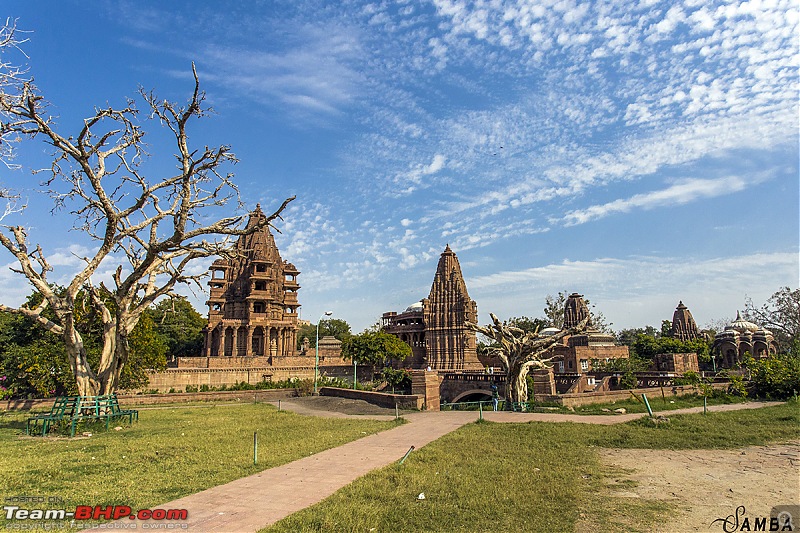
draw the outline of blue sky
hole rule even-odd
[[[63,131],[77,131],[94,106],[121,105],[142,86],[172,100],[185,100],[191,89],[192,60],[216,114],[196,124],[189,139],[199,146],[229,143],[240,160],[234,169],[246,206],[276,207],[287,196],[296,195],[276,238],[283,257],[299,267],[301,317],[314,321],[327,309],[359,331],[377,321],[383,311],[401,310],[428,294],[439,256],[447,243],[458,254],[469,290],[484,323],[490,311],[501,317],[541,315],[545,296],[566,290],[584,293],[617,329],[660,324],[683,299],[700,325],[736,314],[749,296],[759,305],[782,285],[799,286],[798,197],[798,11],[796,2],[779,0],[726,3],[705,0],[618,2],[549,1],[317,2],[5,1],[3,11],[28,33],[27,62]],[[3,223],[26,225],[52,259],[54,280],[66,280],[78,263],[74,253],[92,244],[74,231],[64,213],[53,215],[28,170],[48,166],[48,150],[39,143],[20,146],[20,172],[0,168],[0,183],[23,192],[30,208]],[[4,303],[18,303],[30,289],[4,267],[0,279]],[[153,131],[150,148],[153,176],[168,169],[171,152]],[[202,313],[204,295],[192,296]]]

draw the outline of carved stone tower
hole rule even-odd
[[[582,295],[575,293],[571,293],[568,298],[565,305],[564,320],[563,329],[568,329],[576,326],[585,318],[590,314],[588,307],[585,302]],[[590,320],[588,326],[592,325]]]
[[[298,321],[297,276],[300,272],[292,264],[282,260],[268,225],[248,235],[240,236],[235,245],[236,256],[230,259],[216,259],[210,267],[211,271],[208,324],[205,331],[203,356],[292,356],[295,351]],[[247,227],[251,228],[264,221],[265,216],[258,205],[250,216]]]
[[[700,334],[696,323],[687,307],[680,301],[674,313],[671,326],[670,336],[685,342],[699,338]]]
[[[459,370],[468,370],[483,369],[477,357],[475,332],[467,328],[466,322],[477,323],[477,304],[469,297],[458,259],[448,245],[441,255],[428,299],[423,299],[423,322],[425,326],[425,335],[427,364],[434,369]]]

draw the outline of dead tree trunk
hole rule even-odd
[[[589,315],[574,327],[562,330],[557,334],[543,337],[539,335],[537,331],[526,333],[521,329],[502,323],[495,315],[490,313],[493,323],[488,326],[481,326],[474,324],[467,324],[471,329],[484,335],[496,342],[496,346],[489,348],[498,355],[502,362],[506,376],[506,400],[512,404],[528,402],[528,396],[527,377],[531,368],[548,368],[555,356],[546,357],[552,348],[559,343],[564,337],[578,333],[585,330],[590,320]],[[511,406],[508,402],[507,408]]]

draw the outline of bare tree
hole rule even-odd
[[[515,403],[528,401],[527,377],[531,369],[546,368],[551,366],[555,356],[545,357],[553,346],[558,345],[565,336],[576,334],[585,330],[590,320],[588,315],[574,327],[562,330],[556,334],[548,336],[539,336],[538,327],[534,331],[526,332],[519,328],[500,321],[494,314],[490,313],[492,325],[484,326],[468,323],[468,327],[495,341],[496,344],[488,348],[489,352],[497,355],[501,359],[506,375],[506,398]]]
[[[7,52],[16,50],[21,52],[19,46],[28,39],[21,38],[15,22],[9,18],[0,29],[0,92],[20,81],[25,73],[20,66],[15,65],[13,61],[9,60]],[[0,214],[0,222],[13,213],[21,212],[25,208],[25,204],[20,204],[20,196],[8,188],[0,186],[0,201],[5,203]],[[0,130],[0,162],[9,169],[18,168],[12,164],[13,155],[12,142],[19,140],[16,135],[7,135],[5,131]]]
[[[0,75],[0,138],[41,139],[55,150],[44,185],[56,208],[68,209],[75,219],[75,228],[84,232],[97,244],[92,256],[83,258],[84,265],[63,290],[56,290],[46,277],[53,270],[40,246],[29,244],[27,231],[23,226],[5,227],[6,233],[0,233],[0,244],[15,256],[20,267],[14,271],[24,276],[43,297],[40,306],[11,308],[0,304],[0,309],[28,316],[64,340],[80,395],[109,394],[118,387],[120,373],[129,358],[128,338],[145,309],[159,298],[172,295],[176,284],[199,284],[199,275],[187,274],[187,267],[196,259],[233,254],[232,237],[254,232],[278,218],[293,197],[286,199],[274,212],[248,228],[243,227],[244,216],[230,216],[214,220],[213,216],[222,206],[242,205],[231,175],[222,168],[237,161],[228,146],[191,148],[188,139],[188,123],[209,113],[193,64],[194,90],[184,106],[157,98],[152,92],[138,91],[147,108],[146,119],[164,126],[175,149],[176,172],[150,180],[143,172],[145,130],[139,125],[140,113],[131,99],[124,108],[95,109],[73,136],[59,133],[44,101],[31,79],[21,79],[19,70],[2,64]],[[90,366],[82,337],[75,326],[76,297],[82,289],[87,291],[103,325],[102,353],[96,369]],[[91,280],[102,263],[118,261],[111,288]]]
[[[756,307],[751,298],[747,297],[744,312],[745,319],[753,321],[760,325],[765,327],[774,333],[781,350],[788,351],[792,343],[800,340],[800,289],[793,289],[785,285],[777,291],[760,307]]]

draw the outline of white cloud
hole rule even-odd
[[[566,226],[581,224],[602,218],[617,213],[626,213],[636,209],[651,209],[657,207],[680,205],[696,201],[739,192],[761,180],[748,181],[740,176],[729,176],[715,179],[692,179],[682,180],[667,188],[642,194],[638,194],[626,199],[620,199],[610,202],[567,213],[562,220]]]
[[[499,316],[540,315],[546,295],[565,290],[579,292],[589,298],[614,324],[615,329],[659,324],[664,319],[670,319],[679,299],[689,306],[697,322],[703,324],[713,319],[734,315],[736,310],[743,307],[745,294],[757,301],[764,301],[781,286],[795,284],[799,278],[797,250],[792,252],[760,253],[722,257],[701,258],[672,256],[618,258],[601,258],[590,261],[569,261],[514,271],[506,271],[486,276],[468,277],[466,282],[471,295],[477,302],[482,316],[491,311]],[[513,300],[503,296],[510,290],[515,291]]]

